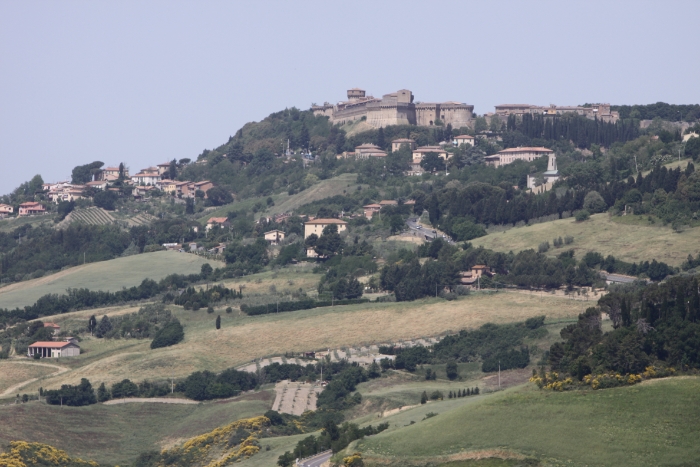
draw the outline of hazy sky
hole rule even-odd
[[[195,158],[204,149],[221,145],[245,123],[293,105],[306,110],[313,103],[342,101],[348,88],[360,87],[377,96],[404,88],[411,89],[418,101],[455,100],[475,105],[476,113],[487,113],[498,103],[569,104],[604,102],[617,103],[700,103],[700,60],[697,50],[700,39],[700,1],[550,1],[411,2],[407,1],[248,1],[0,1],[0,6],[0,193],[6,193],[39,172],[46,182],[68,178],[73,166],[98,160],[114,166],[123,160],[133,171],[174,158]]]

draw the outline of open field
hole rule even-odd
[[[238,419],[262,414],[270,408],[274,396],[269,390],[253,394],[246,394],[233,400],[221,401],[192,405],[152,403],[139,403],[108,405],[98,404],[85,407],[50,406],[39,402],[5,406],[0,406],[0,445],[5,446],[12,440],[38,441],[63,449],[74,456],[111,464],[129,465],[141,452],[169,447],[182,441]],[[51,429],[45,429],[49,419]]]
[[[40,297],[48,293],[63,294],[67,288],[87,288],[93,290],[103,290],[116,291],[126,287],[139,285],[143,279],[149,278],[157,281],[172,273],[188,274],[201,272],[201,265],[208,262],[214,267],[222,267],[223,263],[211,260],[207,260],[195,255],[168,251],[162,251],[136,255],[74,267],[60,272],[35,279],[12,284],[0,289],[0,308],[14,308],[33,304]]]
[[[185,376],[194,371],[206,369],[216,371],[250,362],[258,358],[286,353],[376,344],[437,335],[480,326],[487,322],[501,323],[517,321],[543,314],[551,321],[574,318],[590,304],[585,302],[546,297],[535,297],[522,294],[499,293],[495,294],[474,294],[455,301],[429,299],[403,303],[369,303],[249,317],[238,314],[225,314],[222,309],[211,315],[203,309],[196,312],[170,307],[185,327],[185,341],[170,348],[150,350],[148,340],[105,340],[87,337],[80,343],[84,353],[75,358],[60,360],[60,364],[72,367],[72,371],[31,384],[25,390],[58,387],[62,384],[78,382],[81,377],[88,377],[94,384],[115,382],[127,377],[135,381]],[[220,312],[223,326],[217,331],[213,323]],[[85,320],[91,314],[102,315],[100,309],[84,312]],[[111,309],[117,313],[126,312],[122,309]]]
[[[249,297],[256,294],[268,296],[276,294],[284,295],[301,289],[308,294],[312,295],[316,294],[319,281],[323,276],[323,274],[316,274],[312,272],[316,264],[303,262],[296,265],[291,265],[279,270],[273,270],[234,279],[226,279],[221,281],[226,287],[237,289],[242,286],[244,295]]]
[[[480,396],[435,403],[403,412],[391,418],[391,427],[388,431],[361,441],[348,449],[364,452],[366,465],[422,465],[429,459],[467,456],[473,452],[505,451],[515,455],[540,458],[544,465],[591,466],[687,466],[700,464],[700,451],[697,447],[697,434],[700,429],[700,377],[660,379],[636,386],[596,391],[579,391],[556,393],[539,391],[532,385],[523,386],[485,397]],[[429,410],[439,415],[424,421],[421,417]]]
[[[357,174],[346,173],[326,180],[323,180],[309,188],[291,196],[286,193],[272,195],[275,205],[262,212],[256,214],[256,217],[267,216],[290,211],[310,202],[341,194],[356,187]],[[225,217],[229,211],[243,208],[250,209],[259,201],[265,206],[267,197],[255,197],[245,199],[239,202],[223,206],[215,210],[209,211],[205,215],[200,218],[200,223],[205,224],[210,217]]]
[[[576,257],[581,258],[587,251],[597,251],[605,256],[610,255],[629,262],[637,262],[655,259],[673,266],[679,266],[687,257],[689,253],[696,255],[700,250],[700,228],[692,228],[679,233],[674,232],[670,227],[664,227],[659,224],[651,225],[641,225],[641,223],[629,224],[621,218],[622,222],[618,222],[606,213],[592,215],[589,221],[577,222],[572,218],[514,228],[475,239],[471,241],[474,246],[481,246],[498,251],[512,251],[516,252],[528,249],[537,249],[538,245],[546,241],[552,243],[553,239],[560,237],[573,236],[574,242],[561,248],[550,248],[548,255],[555,256],[561,252],[573,248],[576,252]]]
[[[55,373],[59,370],[47,365],[38,365],[29,360],[25,362],[23,361],[19,362],[10,360],[0,360],[0,393],[1,394],[10,388],[18,384],[31,379],[40,377]]]

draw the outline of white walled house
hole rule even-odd
[[[71,357],[80,355],[80,347],[74,342],[52,342],[37,342],[28,346],[28,356],[31,357],[38,355],[42,358],[50,358]]]

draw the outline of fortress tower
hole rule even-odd
[[[366,97],[366,91],[358,88],[353,88],[347,91],[347,95],[348,101],[355,101]]]

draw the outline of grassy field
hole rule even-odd
[[[83,351],[80,357],[60,360],[60,364],[72,367],[72,371],[44,379],[28,386],[25,391],[57,387],[66,383],[74,383],[87,376],[91,381],[111,383],[126,378],[138,380],[186,376],[194,371],[206,369],[216,371],[249,362],[257,358],[285,353],[372,344],[437,335],[480,326],[487,322],[501,323],[525,320],[529,317],[545,314],[550,320],[572,319],[585,310],[589,303],[550,297],[538,297],[522,294],[501,293],[497,294],[476,294],[451,302],[440,299],[428,299],[407,303],[375,303],[319,308],[294,312],[250,317],[238,314],[227,314],[219,309],[213,316],[203,309],[196,312],[171,307],[185,327],[185,342],[169,348],[150,350],[148,340],[105,340],[86,337],[81,344]],[[87,320],[88,314],[125,313],[125,309],[114,308],[103,311],[85,311],[59,317],[64,319]],[[217,332],[214,323],[217,313],[222,315],[222,327]]]
[[[115,291],[140,284],[144,278],[159,280],[172,273],[190,274],[200,272],[201,265],[208,262],[214,267],[222,267],[223,263],[207,260],[195,255],[165,251],[135,255],[71,268],[36,279],[15,283],[0,289],[0,308],[14,308],[33,304],[40,297],[48,293],[63,294],[67,288],[87,288],[93,290],[104,290]]]
[[[674,232],[671,228],[662,226],[658,223],[653,225],[646,221],[646,216],[627,216],[620,218],[612,218],[606,213],[591,216],[590,221],[578,222],[571,218],[510,229],[503,232],[494,233],[471,241],[474,246],[479,246],[505,252],[512,251],[516,252],[531,248],[537,250],[539,244],[548,241],[552,244],[553,239],[560,237],[574,236],[574,243],[559,249],[550,248],[548,255],[555,256],[566,249],[573,248],[576,252],[576,257],[581,258],[587,251],[597,251],[605,256],[611,254],[624,261],[637,262],[655,259],[677,267],[687,258],[688,253],[695,255],[700,251],[700,228],[692,228],[679,233]]]
[[[53,221],[53,215],[43,215],[41,216],[35,216],[13,217],[5,219],[0,219],[0,231],[5,232],[9,232],[23,225],[29,224],[35,227],[43,223],[46,223],[51,226],[55,225]]]
[[[54,368],[32,364],[33,362],[23,363],[5,360],[0,360],[0,385],[0,393],[17,384],[33,378],[39,378],[56,372],[57,370]]]
[[[289,212],[303,205],[311,202],[341,194],[356,188],[356,184],[357,174],[344,174],[325,180],[323,180],[309,188],[291,196],[286,193],[272,195],[275,205],[256,215],[257,218],[263,215],[268,216],[285,212]],[[199,219],[204,225],[210,217],[225,217],[229,211],[244,208],[249,209],[259,202],[266,206],[266,197],[256,197],[245,199],[208,212]]]
[[[427,465],[428,459],[468,459],[471,454],[499,452],[516,456],[539,458],[544,466],[690,466],[700,464],[697,435],[700,430],[700,378],[689,377],[650,381],[637,386],[597,391],[582,391],[555,393],[539,391],[530,384],[492,395],[450,400],[412,409],[390,418],[391,427],[387,432],[361,441],[349,449],[362,451],[369,460],[365,465]],[[439,415],[423,421],[424,414],[431,411]]]
[[[86,407],[51,406],[37,402],[16,405],[0,406],[0,446],[5,446],[12,440],[38,441],[63,449],[74,456],[106,463],[123,465],[131,463],[139,453],[150,450],[158,450],[172,446],[186,439],[239,419],[262,414],[272,406],[273,392],[264,391],[256,394],[248,394],[231,401],[222,401],[192,405],[149,403],[136,403],[112,405],[99,404]]]

